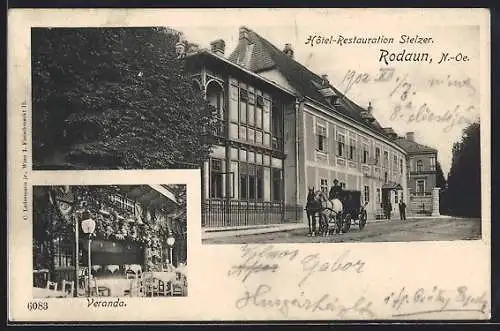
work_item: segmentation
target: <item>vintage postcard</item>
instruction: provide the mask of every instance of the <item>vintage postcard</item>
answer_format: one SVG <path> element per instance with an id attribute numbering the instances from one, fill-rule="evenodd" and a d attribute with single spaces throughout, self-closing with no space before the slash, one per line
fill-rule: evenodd
<path id="1" fill-rule="evenodd" d="M 489 319 L 491 310 L 490 257 L 490 15 L 485 9 L 241 9 L 16 9 L 9 12 L 8 78 L 9 250 L 9 317 L 11 321 L 171 321 L 340 320 Z"/>

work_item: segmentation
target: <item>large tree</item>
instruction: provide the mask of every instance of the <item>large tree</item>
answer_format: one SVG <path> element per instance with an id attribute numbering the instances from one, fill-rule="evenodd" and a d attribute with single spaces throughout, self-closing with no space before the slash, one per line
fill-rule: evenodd
<path id="1" fill-rule="evenodd" d="M 33 165 L 35 169 L 72 168 L 114 169 L 125 168 L 168 168 L 183 167 L 186 163 L 197 165 L 210 154 L 210 134 L 213 130 L 216 114 L 193 85 L 184 69 L 182 59 L 177 59 L 175 46 L 180 37 L 162 28 L 34 28 L 32 32 Z"/>
<path id="2" fill-rule="evenodd" d="M 471 217 L 480 217 L 481 213 L 481 185 L 480 134 L 480 123 L 473 123 L 464 129 L 461 139 L 453 145 L 453 150 L 452 163 L 447 182 L 447 188 L 445 192 L 446 210 L 453 215 Z"/>

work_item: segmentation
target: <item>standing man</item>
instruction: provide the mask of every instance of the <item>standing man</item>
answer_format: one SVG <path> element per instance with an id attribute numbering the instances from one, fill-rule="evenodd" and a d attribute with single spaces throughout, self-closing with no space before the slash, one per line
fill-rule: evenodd
<path id="1" fill-rule="evenodd" d="M 337 183 L 339 183 L 337 179 L 335 179 L 333 183 L 334 183 L 329 192 L 329 200 L 338 199 L 340 199 L 340 195 L 342 191 L 342 187 Z"/>
<path id="2" fill-rule="evenodd" d="M 400 220 L 405 221 L 406 219 L 406 215 L 405 213 L 406 205 L 402 199 L 401 199 L 399 203 Z"/>

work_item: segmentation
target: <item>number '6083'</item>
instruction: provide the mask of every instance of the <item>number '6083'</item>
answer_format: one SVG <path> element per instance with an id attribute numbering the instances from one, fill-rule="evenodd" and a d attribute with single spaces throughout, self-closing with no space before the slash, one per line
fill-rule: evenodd
<path id="1" fill-rule="evenodd" d="M 27 305 L 28 310 L 32 311 L 37 310 L 47 310 L 48 308 L 48 302 L 28 302 Z"/>

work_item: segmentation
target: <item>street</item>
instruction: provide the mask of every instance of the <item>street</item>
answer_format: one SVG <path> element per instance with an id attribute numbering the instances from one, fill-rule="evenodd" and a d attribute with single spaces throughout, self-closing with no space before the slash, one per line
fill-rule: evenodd
<path id="1" fill-rule="evenodd" d="M 358 226 L 353 224 L 349 232 L 341 235 L 331 235 L 327 237 L 306 237 L 307 229 L 298 229 L 287 231 L 226 237 L 206 239 L 202 243 L 209 244 L 284 243 L 305 243 L 348 242 L 388 242 L 429 241 L 472 240 L 481 238 L 481 220 L 477 218 L 473 219 L 459 218 L 425 218 L 421 219 L 411 219 L 406 221 L 394 220 L 372 222 L 368 221 L 364 229 L 360 231 Z"/>

